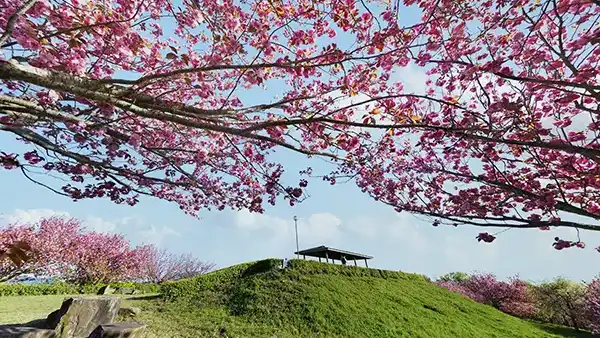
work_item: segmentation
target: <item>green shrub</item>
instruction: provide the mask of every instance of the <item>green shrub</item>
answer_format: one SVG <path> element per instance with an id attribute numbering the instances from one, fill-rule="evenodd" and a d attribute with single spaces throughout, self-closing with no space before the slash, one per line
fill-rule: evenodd
<path id="1" fill-rule="evenodd" d="M 65 283 L 54 283 L 50 284 L 0 284 L 0 296 L 20 296 L 43 295 L 77 294 L 79 286 Z"/>
<path id="2" fill-rule="evenodd" d="M 96 294 L 98 290 L 107 284 L 89 284 L 79 285 L 60 282 L 48 284 L 0 284 L 0 296 L 23 296 L 46 295 L 88 294 Z M 158 293 L 160 290 L 158 285 L 150 283 L 117 282 L 109 284 L 114 289 L 122 287 L 127 288 L 135 288 L 138 294 Z"/>

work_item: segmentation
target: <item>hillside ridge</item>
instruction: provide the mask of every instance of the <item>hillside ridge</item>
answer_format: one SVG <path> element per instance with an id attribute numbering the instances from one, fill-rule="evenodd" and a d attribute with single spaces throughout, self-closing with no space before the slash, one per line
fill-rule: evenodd
<path id="1" fill-rule="evenodd" d="M 202 309 L 220 309 L 237 322 L 243 322 L 250 327 L 271 328 L 278 337 L 292 336 L 301 337 L 483 337 L 560 337 L 545 327 L 510 316 L 488 306 L 480 304 L 438 286 L 421 275 L 402 272 L 350 266 L 337 265 L 301 260 L 290 260 L 287 267 L 283 268 L 281 259 L 266 259 L 260 261 L 245 263 L 218 270 L 208 274 L 163 285 L 162 290 L 164 298 L 173 302 Z M 247 337 L 244 332 L 235 337 Z"/>

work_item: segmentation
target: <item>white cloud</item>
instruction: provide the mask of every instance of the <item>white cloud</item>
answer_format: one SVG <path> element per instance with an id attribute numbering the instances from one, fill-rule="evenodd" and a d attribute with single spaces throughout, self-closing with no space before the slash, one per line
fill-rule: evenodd
<path id="1" fill-rule="evenodd" d="M 431 244 L 427 238 L 421 234 L 423 226 L 418 226 L 421 222 L 414 216 L 406 212 L 392 214 L 392 217 L 370 217 L 364 216 L 357 218 L 348 221 L 347 229 L 365 239 L 376 241 L 384 240 L 397 242 L 418 252 L 425 251 Z"/>
<path id="2" fill-rule="evenodd" d="M 117 223 L 109 221 L 102 218 L 93 216 L 90 216 L 84 219 L 84 224 L 87 230 L 91 231 L 100 232 L 112 232 L 114 233 L 117 229 Z"/>
<path id="3" fill-rule="evenodd" d="M 153 244 L 159 246 L 161 245 L 166 237 L 173 236 L 179 237 L 182 235 L 168 226 L 158 226 L 148 222 L 142 217 L 135 215 L 127 216 L 115 220 L 111 220 L 91 215 L 86 217 L 80 218 L 86 230 L 107 233 L 124 233 L 128 239 L 135 243 Z M 36 223 L 42 219 L 54 216 L 65 217 L 73 217 L 70 213 L 66 212 L 49 209 L 31 209 L 27 210 L 17 209 L 14 211 L 0 215 L 0 226 L 13 224 L 17 223 L 22 224 L 31 224 Z"/>
<path id="4" fill-rule="evenodd" d="M 181 237 L 180 233 L 169 227 L 165 226 L 160 227 L 153 225 L 148 225 L 143 229 L 139 231 L 141 239 L 141 243 L 148 244 L 153 244 L 157 246 L 162 246 L 163 242 L 166 237 L 171 236 Z"/>
<path id="5" fill-rule="evenodd" d="M 44 218 L 55 216 L 70 217 L 70 213 L 61 211 L 57 211 L 50 209 L 31 209 L 27 210 L 17 209 L 7 214 L 0 214 L 0 224 L 7 225 L 17 223 L 35 223 Z"/>
<path id="6" fill-rule="evenodd" d="M 403 84 L 405 92 L 415 94 L 425 94 L 426 90 L 426 82 L 428 78 L 424 71 L 424 68 L 417 66 L 412 62 L 405 67 L 394 69 L 391 78 L 393 82 L 399 81 Z"/>
<path id="7" fill-rule="evenodd" d="M 138 215 L 131 215 L 120 218 L 113 223 L 118 224 L 118 228 L 124 232 L 136 242 L 140 244 L 153 244 L 157 246 L 162 246 L 165 239 L 170 236 L 181 237 L 181 234 L 169 226 L 159 226 L 151 222 L 148 222 L 145 218 Z"/>
<path id="8" fill-rule="evenodd" d="M 295 232 L 293 219 L 284 219 L 280 217 L 263 214 L 253 214 L 246 211 L 235 212 L 234 219 L 234 224 L 238 229 L 250 232 L 265 231 L 269 234 L 265 238 L 269 245 L 279 246 L 282 243 L 286 243 L 293 239 Z M 330 213 L 325 212 L 312 214 L 306 218 L 300 217 L 298 220 L 298 234 L 299 240 L 302 244 L 301 247 L 305 247 L 317 245 L 330 245 L 335 242 L 340 236 L 340 231 L 341 219 Z"/>

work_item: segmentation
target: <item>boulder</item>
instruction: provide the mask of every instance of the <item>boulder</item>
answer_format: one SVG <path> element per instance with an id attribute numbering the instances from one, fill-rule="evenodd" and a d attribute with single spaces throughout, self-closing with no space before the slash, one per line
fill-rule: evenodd
<path id="1" fill-rule="evenodd" d="M 55 338 L 58 336 L 54 330 L 42 329 L 34 327 L 30 327 L 18 325 L 0 325 L 0 338 Z"/>
<path id="2" fill-rule="evenodd" d="M 120 297 L 112 296 L 87 296 L 85 297 L 79 297 L 69 298 L 64 301 L 60 309 L 50 314 L 47 318 L 47 326 L 51 329 L 55 329 L 59 338 L 88 337 L 89 334 L 101 324 L 113 322 L 117 316 L 120 305 Z"/>
<path id="3" fill-rule="evenodd" d="M 118 316 L 125 317 L 134 317 L 138 315 L 141 311 L 141 309 L 136 307 L 121 307 L 118 312 Z"/>
<path id="4" fill-rule="evenodd" d="M 115 289 L 111 287 L 108 285 L 102 287 L 98 290 L 97 295 L 109 295 L 115 293 Z"/>
<path id="5" fill-rule="evenodd" d="M 141 338 L 145 336 L 145 332 L 147 325 L 142 323 L 128 322 L 120 322 L 122 323 L 105 324 L 99 325 L 92 333 L 88 338 Z"/>

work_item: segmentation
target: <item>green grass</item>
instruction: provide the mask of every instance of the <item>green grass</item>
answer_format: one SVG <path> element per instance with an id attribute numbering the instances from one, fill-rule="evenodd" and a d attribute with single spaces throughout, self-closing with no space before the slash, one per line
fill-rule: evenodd
<path id="1" fill-rule="evenodd" d="M 81 297 L 82 295 L 79 294 L 75 295 L 55 295 L 33 296 L 10 296 L 0 297 L 0 324 L 14 324 L 25 323 L 34 320 L 44 318 L 51 312 L 59 308 L 65 298 L 74 297 Z M 134 303 L 138 303 L 135 296 L 122 296 L 123 299 L 122 304 L 126 306 L 133 306 Z"/>
<path id="2" fill-rule="evenodd" d="M 280 338 L 305 337 L 488 337 L 593 337 L 586 333 L 578 334 L 567 328 L 537 324 L 515 318 L 436 286 L 418 275 L 300 261 L 292 261 L 292 267 L 284 270 L 277 269 L 274 261 L 262 261 L 233 267 L 195 278 L 165 285 L 163 291 L 168 299 L 137 297 L 123 299 L 126 305 L 138 306 L 143 310 L 138 320 L 149 324 L 149 338 L 217 337 L 276 337 Z M 43 317 L 59 306 L 64 296 L 47 296 L 43 297 L 0 297 L 0 322 L 20 322 Z M 18 308 L 17 313 L 9 312 Z"/>

